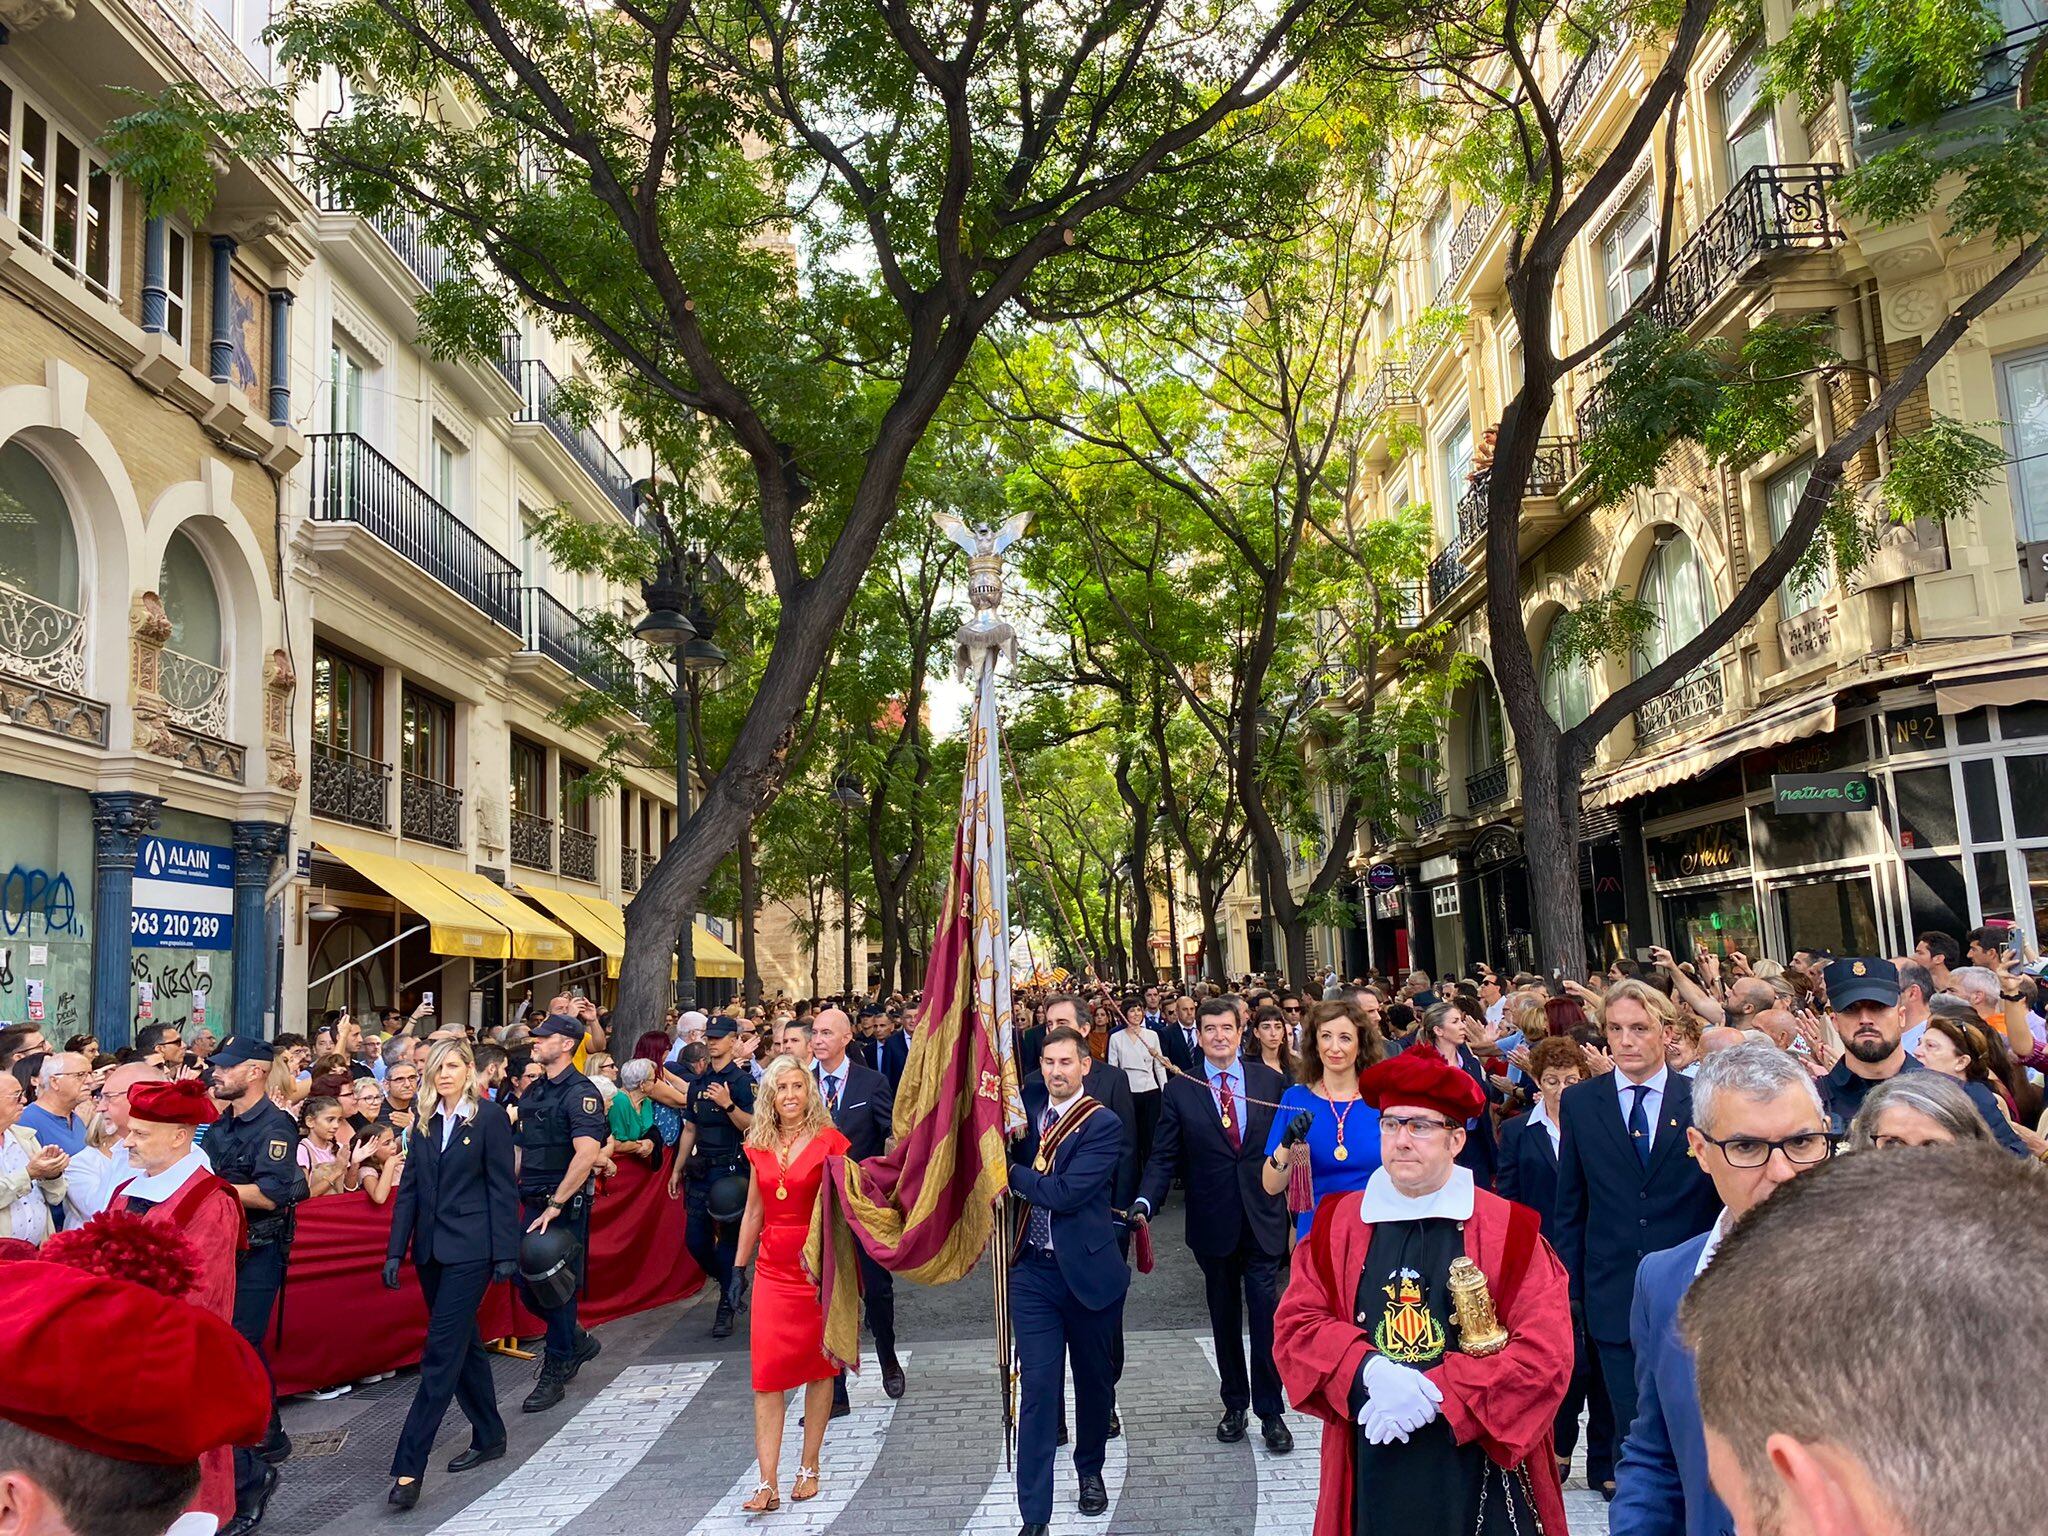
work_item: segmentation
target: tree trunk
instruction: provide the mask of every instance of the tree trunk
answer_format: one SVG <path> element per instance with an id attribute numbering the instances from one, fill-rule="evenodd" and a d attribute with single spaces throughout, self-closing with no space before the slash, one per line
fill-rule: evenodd
<path id="1" fill-rule="evenodd" d="M 1558 751 L 1522 758 L 1523 835 L 1538 960 L 1543 969 L 1560 971 L 1566 976 L 1583 979 L 1587 968 L 1587 949 L 1579 874 L 1579 801 L 1583 777 L 1583 759 L 1560 742 Z"/>
<path id="2" fill-rule="evenodd" d="M 751 825 L 740 840 L 738 855 L 740 945 L 743 964 L 743 998 L 748 1005 L 759 1005 L 763 1000 L 763 989 L 758 960 L 757 932 L 760 897 L 759 880 L 754 858 L 755 846 Z"/>

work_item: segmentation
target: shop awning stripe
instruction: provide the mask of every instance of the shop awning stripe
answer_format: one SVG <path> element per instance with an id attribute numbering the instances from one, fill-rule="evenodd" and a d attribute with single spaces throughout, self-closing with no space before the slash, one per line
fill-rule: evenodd
<path id="1" fill-rule="evenodd" d="M 429 948 L 434 954 L 505 960 L 512 950 L 511 930 L 434 877 L 428 867 L 390 855 L 321 842 L 316 845 L 322 853 L 342 863 L 426 921 L 429 926 Z"/>
<path id="2" fill-rule="evenodd" d="M 510 931 L 512 959 L 564 962 L 575 958 L 574 939 L 569 931 L 548 919 L 501 886 L 474 871 L 433 866 L 421 866 L 432 876 Z"/>
<path id="3" fill-rule="evenodd" d="M 1770 708 L 1738 726 L 1689 742 L 1660 756 L 1640 762 L 1630 762 L 1586 786 L 1584 802 L 1589 808 L 1613 805 L 1682 782 L 1712 764 L 1742 753 L 1785 744 L 1833 729 L 1837 713 L 1835 695 L 1831 689 L 1823 694 L 1803 696 Z"/>

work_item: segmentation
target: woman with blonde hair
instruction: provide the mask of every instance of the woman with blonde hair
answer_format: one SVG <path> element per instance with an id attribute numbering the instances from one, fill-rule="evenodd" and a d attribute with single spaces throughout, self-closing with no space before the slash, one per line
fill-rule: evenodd
<path id="1" fill-rule="evenodd" d="M 819 1462 L 824 1434 L 831 1415 L 835 1366 L 823 1351 L 824 1320 L 819 1287 L 804 1271 L 803 1256 L 829 1155 L 843 1155 L 850 1144 L 833 1123 L 810 1068 L 783 1054 L 765 1067 L 745 1145 L 750 1174 L 747 1202 L 737 1242 L 736 1265 L 752 1267 L 750 1343 L 756 1449 L 762 1479 L 742 1509 L 762 1513 L 780 1508 L 778 1465 L 789 1391 L 803 1388 L 805 1413 L 801 1459 L 791 1495 L 793 1502 L 814 1498 L 820 1490 Z"/>
<path id="2" fill-rule="evenodd" d="M 484 1353 L 476 1316 L 493 1279 L 509 1279 L 517 1268 L 521 1226 L 511 1124 L 504 1110 L 479 1094 L 474 1058 L 467 1042 L 449 1038 L 432 1047 L 425 1073 L 432 1109 L 411 1136 L 410 1169 L 398 1187 L 382 1280 L 395 1291 L 408 1250 L 430 1313 L 418 1387 L 395 1451 L 389 1502 L 403 1509 L 416 1505 L 427 1460 L 451 1398 L 471 1424 L 471 1446 L 448 1463 L 457 1472 L 503 1456 L 507 1440 L 489 1360 Z"/>

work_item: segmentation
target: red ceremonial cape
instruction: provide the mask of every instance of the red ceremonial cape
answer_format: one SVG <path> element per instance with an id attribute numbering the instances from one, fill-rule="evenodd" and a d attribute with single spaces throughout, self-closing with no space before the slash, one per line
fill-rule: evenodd
<path id="1" fill-rule="evenodd" d="M 1567 1536 L 1568 1527 L 1552 1442 L 1553 1422 L 1569 1384 L 1574 1358 L 1567 1273 L 1540 1233 L 1536 1213 L 1483 1190 L 1475 1190 L 1473 1215 L 1464 1224 L 1465 1251 L 1487 1278 L 1497 1314 L 1511 1336 L 1504 1350 L 1483 1358 L 1452 1352 L 1426 1374 L 1442 1394 L 1440 1411 L 1459 1444 L 1478 1442 L 1503 1469 L 1525 1465 L 1544 1536 Z M 1275 1313 L 1274 1357 L 1290 1402 L 1323 1421 L 1321 1477 L 1313 1536 L 1349 1536 L 1353 1529 L 1355 1438 L 1350 1396 L 1372 1347 L 1369 1334 L 1354 1323 L 1354 1301 L 1374 1230 L 1361 1216 L 1362 1191 L 1326 1197 L 1318 1205 L 1310 1238 L 1294 1254 L 1291 1279 Z"/>
<path id="2" fill-rule="evenodd" d="M 184 1299 L 232 1324 L 235 1304 L 237 1257 L 245 1245 L 246 1222 L 241 1203 L 231 1186 L 204 1167 L 195 1170 L 173 1195 L 142 1214 L 142 1221 L 172 1226 L 184 1236 L 198 1260 L 199 1281 Z M 201 1485 L 188 1509 L 214 1515 L 223 1526 L 235 1517 L 236 1502 L 232 1447 L 221 1447 L 201 1454 Z M 118 1209 L 132 1178 L 114 1191 L 108 1208 Z"/>

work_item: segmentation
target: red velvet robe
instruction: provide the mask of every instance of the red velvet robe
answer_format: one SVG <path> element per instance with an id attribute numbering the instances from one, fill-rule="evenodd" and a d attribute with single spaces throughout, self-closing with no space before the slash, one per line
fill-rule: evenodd
<path id="1" fill-rule="evenodd" d="M 195 1170 L 173 1195 L 142 1214 L 145 1222 L 175 1224 L 192 1248 L 199 1262 L 199 1283 L 184 1299 L 233 1324 L 237 1262 L 246 1229 L 242 1205 L 230 1187 L 204 1167 Z M 224 1526 L 237 1513 L 232 1447 L 223 1446 L 202 1454 L 200 1487 L 188 1510 L 211 1514 Z M 130 1179 L 110 1199 L 110 1208 L 124 1208 Z M 214 1186 L 210 1193 L 195 1197 L 194 1185 L 203 1181 Z"/>
<path id="2" fill-rule="evenodd" d="M 1486 1276 L 1499 1318 L 1511 1335 L 1507 1347 L 1483 1359 L 1453 1352 L 1425 1373 L 1443 1395 L 1439 1410 L 1460 1445 L 1478 1441 L 1492 1460 L 1504 1469 L 1525 1465 L 1544 1536 L 1567 1536 L 1568 1527 L 1552 1442 L 1553 1423 L 1568 1386 L 1574 1359 L 1567 1273 L 1538 1230 L 1535 1215 L 1483 1190 L 1475 1190 L 1473 1216 L 1464 1223 L 1465 1250 Z M 1325 1198 L 1318 1207 L 1313 1235 L 1294 1252 L 1291 1279 L 1276 1311 L 1273 1353 L 1290 1402 L 1323 1421 L 1321 1472 L 1314 1536 L 1350 1536 L 1353 1528 L 1355 1435 L 1350 1396 L 1372 1347 L 1368 1333 L 1354 1324 L 1354 1301 L 1374 1229 L 1360 1218 L 1361 1191 Z M 1520 1263 L 1508 1263 L 1510 1212 L 1522 1211 L 1516 1226 Z M 1316 1259 L 1326 1243 L 1333 1273 L 1327 1279 Z"/>

